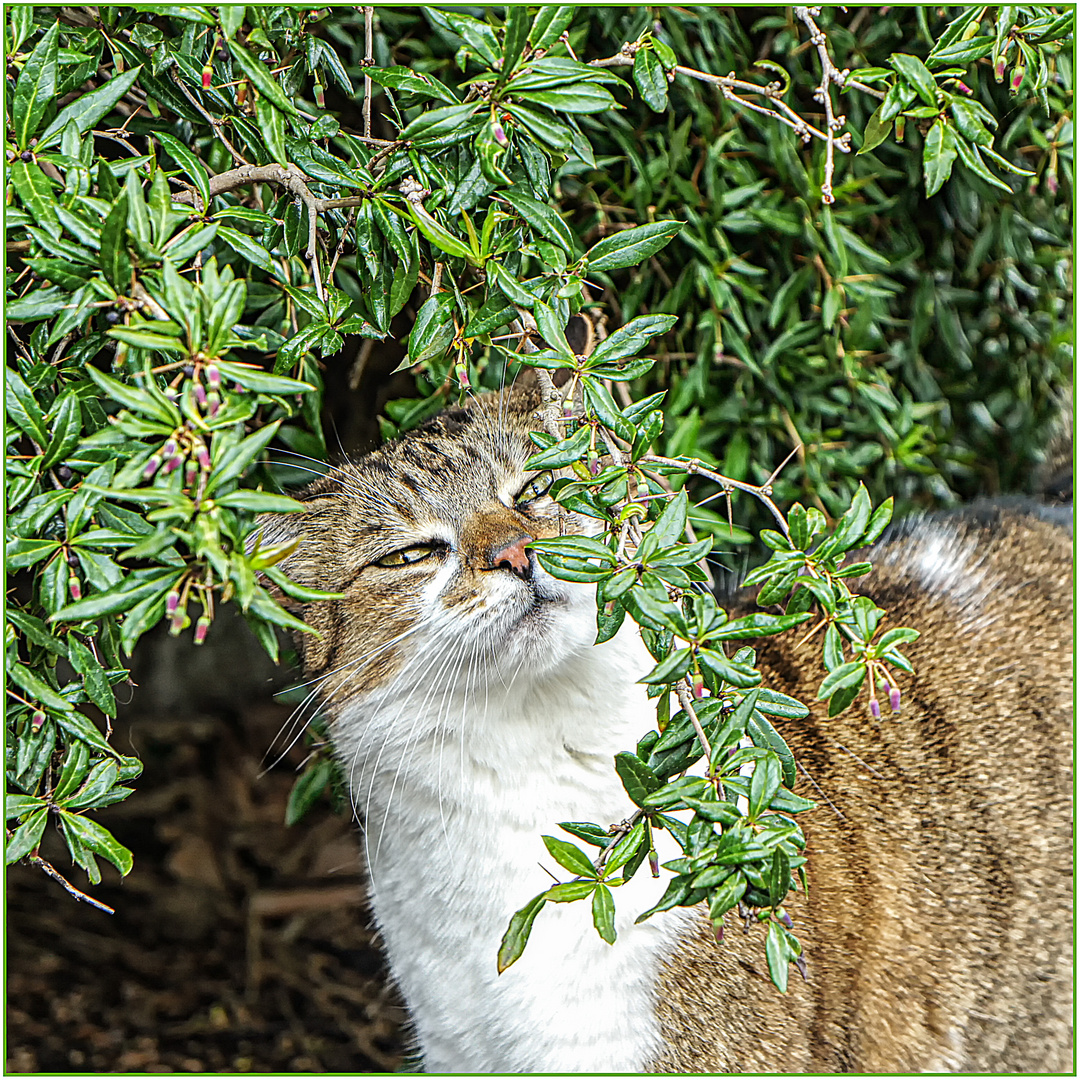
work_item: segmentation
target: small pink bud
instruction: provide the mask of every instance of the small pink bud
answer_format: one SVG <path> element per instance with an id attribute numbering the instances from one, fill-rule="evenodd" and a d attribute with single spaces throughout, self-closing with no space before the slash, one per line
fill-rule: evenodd
<path id="1" fill-rule="evenodd" d="M 163 457 L 168 458 L 174 456 L 177 452 L 178 446 L 176 440 L 170 437 L 163 446 L 160 452 Z"/>
<path id="2" fill-rule="evenodd" d="M 455 372 L 460 386 L 466 390 L 471 389 L 471 383 L 467 367 L 464 363 L 459 362 L 455 366 Z"/>
<path id="3" fill-rule="evenodd" d="M 211 418 L 215 416 L 219 410 L 221 403 L 220 395 L 216 392 L 212 391 L 207 397 L 207 409 Z"/>
<path id="4" fill-rule="evenodd" d="M 1026 69 L 1021 66 L 1017 66 L 1013 72 L 1010 83 L 1010 92 L 1014 93 L 1018 91 L 1024 79 Z"/>
<path id="5" fill-rule="evenodd" d="M 713 927 L 713 934 L 717 945 L 721 945 L 723 943 L 724 935 L 724 924 L 721 920 L 719 923 L 714 922 Z"/>
<path id="6" fill-rule="evenodd" d="M 169 632 L 171 636 L 177 636 L 183 628 L 187 613 L 183 610 L 177 610 L 172 616 L 170 622 L 170 627 Z"/>
<path id="7" fill-rule="evenodd" d="M 210 467 L 210 456 L 204 443 L 200 442 L 196 444 L 194 454 L 200 468 L 204 471 L 209 471 Z"/>
<path id="8" fill-rule="evenodd" d="M 1048 191 L 1053 195 L 1057 194 L 1059 187 L 1059 182 L 1056 172 L 1048 172 L 1046 178 L 1046 186 Z"/>
<path id="9" fill-rule="evenodd" d="M 79 601 L 82 597 L 81 583 L 76 575 L 71 575 L 68 582 L 69 592 L 73 601 Z"/>
<path id="10" fill-rule="evenodd" d="M 166 597 L 165 611 L 166 615 L 170 617 L 174 615 L 178 607 L 179 603 L 180 595 L 178 590 L 174 589 L 169 592 Z"/>
<path id="11" fill-rule="evenodd" d="M 870 704 L 870 710 L 871 714 L 875 720 L 880 719 L 881 714 L 880 705 L 876 699 L 871 699 Z"/>
<path id="12" fill-rule="evenodd" d="M 211 86 L 212 72 L 212 64 L 208 61 L 206 65 L 203 68 L 201 73 L 202 81 L 202 88 L 205 90 L 209 90 Z"/>
<path id="13" fill-rule="evenodd" d="M 654 852 L 652 852 L 648 855 L 650 871 L 653 878 L 658 878 L 660 873 L 658 858 L 658 855 Z"/>
<path id="14" fill-rule="evenodd" d="M 34 712 L 32 716 L 32 727 L 35 732 L 40 730 L 44 723 L 47 715 L 40 709 Z"/>
<path id="15" fill-rule="evenodd" d="M 891 687 L 889 691 L 889 699 L 891 708 L 893 712 L 897 712 L 900 710 L 901 700 L 901 690 L 897 687 Z"/>
<path id="16" fill-rule="evenodd" d="M 694 675 L 693 680 L 693 695 L 696 699 L 701 699 L 704 695 L 704 687 L 703 678 L 699 673 Z"/>
<path id="17" fill-rule="evenodd" d="M 161 464 L 162 458 L 156 454 L 149 459 L 143 471 L 143 478 L 148 480 L 152 478 Z"/>
<path id="18" fill-rule="evenodd" d="M 213 364 L 209 364 L 206 369 L 206 373 L 208 384 L 212 390 L 219 390 L 221 383 L 221 374 L 219 368 Z"/>
<path id="19" fill-rule="evenodd" d="M 183 458 L 179 455 L 174 455 L 165 462 L 162 471 L 163 475 L 166 475 L 177 469 L 183 463 Z"/>
<path id="20" fill-rule="evenodd" d="M 210 619 L 204 615 L 197 620 L 194 635 L 194 645 L 202 645 L 205 640 L 210 624 Z"/>
<path id="21" fill-rule="evenodd" d="M 972 89 L 966 85 L 962 80 L 955 80 L 955 84 L 958 90 L 965 94 L 970 95 L 973 93 Z"/>
<path id="22" fill-rule="evenodd" d="M 193 391 L 196 400 L 201 407 L 205 407 L 207 398 L 206 391 L 201 382 L 195 382 Z"/>
<path id="23" fill-rule="evenodd" d="M 1001 82 L 1004 77 L 1006 62 L 1005 56 L 1001 55 L 996 60 L 994 66 L 994 77 L 997 82 Z"/>
<path id="24" fill-rule="evenodd" d="M 321 109 L 325 109 L 325 88 L 321 83 L 316 82 L 313 87 L 317 106 Z"/>
<path id="25" fill-rule="evenodd" d="M 780 920 L 787 929 L 792 929 L 793 925 L 793 921 L 790 915 L 785 911 L 781 910 L 779 914 Z"/>
<path id="26" fill-rule="evenodd" d="M 595 450 L 591 449 L 587 456 L 587 466 L 590 474 L 594 476 L 598 474 L 600 470 L 599 461 L 599 456 Z"/>
<path id="27" fill-rule="evenodd" d="M 504 128 L 499 120 L 493 120 L 491 127 L 492 133 L 495 140 L 500 146 L 507 146 L 509 141 Z"/>
<path id="28" fill-rule="evenodd" d="M 198 467 L 195 462 L 189 461 L 185 466 L 184 484 L 188 487 L 192 487 L 196 481 L 198 473 Z"/>

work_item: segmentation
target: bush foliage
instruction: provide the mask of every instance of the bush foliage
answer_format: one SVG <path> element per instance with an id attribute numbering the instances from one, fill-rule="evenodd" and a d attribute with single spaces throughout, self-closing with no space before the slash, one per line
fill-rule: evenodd
<path id="1" fill-rule="evenodd" d="M 515 919 L 500 961 L 509 964 L 545 900 L 591 896 L 598 931 L 613 933 L 606 881 L 647 858 L 651 828 L 671 828 L 685 852 L 661 906 L 709 899 L 714 918 L 742 900 L 769 919 L 769 968 L 780 985 L 799 946 L 784 926 L 780 905 L 801 863 L 793 764 L 767 715 L 790 715 L 800 704 L 755 687 L 753 651 L 721 643 L 796 626 L 816 612 L 828 622 L 822 695 L 834 711 L 893 688 L 891 666 L 905 667 L 898 648 L 912 631 L 876 635 L 881 613 L 844 583 L 866 570 L 843 555 L 879 533 L 895 495 L 902 509 L 1023 487 L 1071 364 L 1072 13 L 1051 9 L 9 7 L 5 27 L 7 94 L 7 860 L 29 859 L 87 899 L 38 854 L 50 819 L 61 829 L 74 863 L 99 881 L 98 856 L 126 874 L 133 860 L 91 813 L 126 796 L 140 764 L 113 747 L 114 689 L 140 636 L 163 620 L 201 645 L 223 603 L 237 604 L 271 656 L 279 628 L 303 629 L 281 594 L 304 603 L 319 598 L 289 581 L 274 565 L 286 552 L 247 543 L 255 513 L 295 508 L 296 467 L 326 461 L 324 380 L 356 360 L 358 342 L 402 342 L 417 393 L 388 401 L 384 431 L 408 429 L 471 388 L 499 387 L 523 358 L 541 370 L 566 369 L 571 390 L 552 394 L 537 469 L 570 469 L 556 487 L 560 502 L 609 523 L 603 540 L 550 541 L 537 549 L 553 573 L 598 583 L 603 637 L 629 612 L 647 630 L 659 727 L 616 764 L 634 803 L 634 821 L 613 847 L 603 822 L 574 834 L 602 848 L 596 860 L 551 837 L 551 856 L 579 879 L 537 898 Z M 764 524 L 771 560 L 748 580 L 787 612 L 731 625 L 707 593 L 694 592 L 709 548 L 747 542 Z M 566 339 L 571 317 L 607 320 L 599 345 L 588 357 Z M 746 529 L 732 528 L 708 498 L 744 488 Z M 326 785 L 325 760 L 300 782 L 296 813 Z M 713 782 L 671 779 L 705 754 Z M 669 718 L 661 688 L 675 684 L 682 710 Z M 665 812 L 695 810 L 689 830 Z"/>

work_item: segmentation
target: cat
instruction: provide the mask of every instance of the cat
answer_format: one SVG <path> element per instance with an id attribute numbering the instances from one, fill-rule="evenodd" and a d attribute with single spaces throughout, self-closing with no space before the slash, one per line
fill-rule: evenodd
<path id="1" fill-rule="evenodd" d="M 904 683 L 902 712 L 874 719 L 858 704 L 830 721 L 815 698 L 823 672 L 812 648 L 797 649 L 790 634 L 759 643 L 764 683 L 812 705 L 811 717 L 780 728 L 808 777 L 802 792 L 819 804 L 806 818 L 809 895 L 788 905 L 805 948 L 806 981 L 793 977 L 784 996 L 768 982 L 761 929 L 730 926 L 720 945 L 700 909 L 674 909 L 633 925 L 665 888 L 644 869 L 615 893 L 617 942 L 599 939 L 585 904 L 547 905 L 520 960 L 499 976 L 497 950 L 512 913 L 552 882 L 544 867 L 556 868 L 539 837 L 567 819 L 616 824 L 632 811 L 612 762 L 655 724 L 655 709 L 637 680 L 654 665 L 629 619 L 612 640 L 596 646 L 594 587 L 554 579 L 539 566 L 529 541 L 590 528 L 585 519 L 560 514 L 549 493 L 552 473 L 525 470 L 541 398 L 529 387 L 473 399 L 354 463 L 336 468 L 301 495 L 305 512 L 261 518 L 262 544 L 301 540 L 282 566 L 297 582 L 345 595 L 302 607 L 303 618 L 320 633 L 300 639 L 305 671 L 317 684 L 363 829 L 373 911 L 427 1071 L 438 1072 L 750 1072 L 1069 1071 L 1072 1066 L 1071 745 L 1072 677 L 1071 537 L 1033 503 L 915 521 L 878 543 L 860 590 L 923 636 L 906 650 L 917 672 Z M 732 612 L 752 609 L 751 598 L 734 596 Z"/>

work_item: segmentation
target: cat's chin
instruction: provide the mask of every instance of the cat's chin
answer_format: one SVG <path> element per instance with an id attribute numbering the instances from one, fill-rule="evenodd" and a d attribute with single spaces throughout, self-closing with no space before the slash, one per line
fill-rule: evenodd
<path id="1" fill-rule="evenodd" d="M 497 660 L 500 671 L 535 677 L 554 670 L 569 657 L 592 644 L 595 637 L 595 606 L 591 588 L 549 578 L 521 588 L 519 594 L 500 604 L 500 618 L 493 630 L 492 653 Z"/>

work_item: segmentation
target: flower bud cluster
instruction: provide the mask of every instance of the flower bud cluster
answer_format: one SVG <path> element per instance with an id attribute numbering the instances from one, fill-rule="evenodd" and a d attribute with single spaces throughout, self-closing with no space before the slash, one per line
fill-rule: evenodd
<path id="1" fill-rule="evenodd" d="M 190 487 L 196 482 L 199 472 L 209 473 L 211 465 L 210 456 L 207 447 L 201 438 L 184 426 L 176 430 L 149 459 L 143 471 L 143 480 L 150 480 L 160 470 L 163 475 L 167 475 L 184 465 L 184 478 L 185 486 Z"/>

